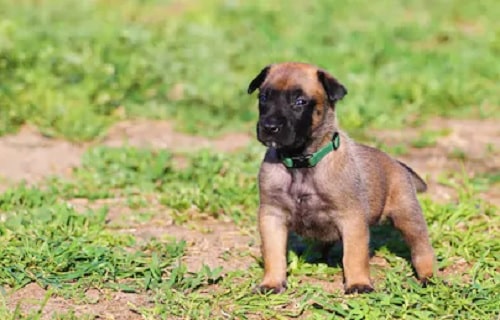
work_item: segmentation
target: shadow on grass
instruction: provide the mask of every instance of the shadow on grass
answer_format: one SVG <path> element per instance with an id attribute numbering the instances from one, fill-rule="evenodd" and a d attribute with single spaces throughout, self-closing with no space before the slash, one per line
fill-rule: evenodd
<path id="1" fill-rule="evenodd" d="M 293 252 L 309 263 L 325 263 L 330 267 L 342 267 L 342 259 L 343 255 L 342 242 L 340 241 L 333 243 L 323 243 L 302 238 L 294 233 L 291 233 L 288 239 L 288 250 Z M 410 250 L 399 231 L 394 228 L 390 223 L 370 227 L 370 257 L 374 256 L 375 252 L 383 248 L 387 248 L 387 250 L 395 255 L 405 259 L 411 264 L 411 257 Z"/>

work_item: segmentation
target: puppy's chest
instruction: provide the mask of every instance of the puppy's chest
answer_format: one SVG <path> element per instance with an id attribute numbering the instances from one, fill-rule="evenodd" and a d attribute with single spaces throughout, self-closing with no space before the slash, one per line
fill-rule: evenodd
<path id="1" fill-rule="evenodd" d="M 313 185 L 309 183 L 292 183 L 289 187 L 287 191 L 282 194 L 282 197 L 286 198 L 285 202 L 287 205 L 287 209 L 295 216 L 300 217 L 308 214 L 312 210 L 317 210 L 323 207 L 324 203 Z"/>
<path id="2" fill-rule="evenodd" d="M 281 188 L 275 190 L 275 196 L 277 200 L 287 213 L 287 219 L 288 223 L 292 229 L 313 228 L 327 223 L 331 218 L 328 213 L 331 206 L 328 196 L 318 185 L 318 181 L 313 177 L 301 174 L 296 174 L 291 176 L 289 182 Z"/>

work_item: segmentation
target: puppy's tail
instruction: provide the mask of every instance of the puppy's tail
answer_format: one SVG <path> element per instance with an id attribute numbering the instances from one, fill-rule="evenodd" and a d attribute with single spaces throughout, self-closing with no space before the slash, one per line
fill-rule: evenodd
<path id="1" fill-rule="evenodd" d="M 412 180 L 416 188 L 416 191 L 419 192 L 425 192 L 427 189 L 427 185 L 423 179 L 412 169 L 407 165 L 404 163 L 400 161 L 397 162 L 404 167 L 410 174 L 412 178 Z"/>

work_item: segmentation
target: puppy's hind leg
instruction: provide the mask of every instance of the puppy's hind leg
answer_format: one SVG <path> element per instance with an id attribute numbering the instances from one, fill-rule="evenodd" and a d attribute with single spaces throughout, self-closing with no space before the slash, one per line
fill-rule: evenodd
<path id="1" fill-rule="evenodd" d="M 419 278 L 423 284 L 427 283 L 428 279 L 432 277 L 434 273 L 435 258 L 433 249 L 431 245 L 426 223 L 420 206 L 415 196 L 411 197 L 406 197 L 399 202 L 397 207 L 392 209 L 388 214 L 394 225 L 402 234 L 411 251 L 412 262 Z"/>

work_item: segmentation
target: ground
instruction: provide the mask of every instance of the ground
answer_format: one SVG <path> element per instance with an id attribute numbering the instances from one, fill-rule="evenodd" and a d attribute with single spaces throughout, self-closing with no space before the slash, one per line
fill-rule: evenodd
<path id="1" fill-rule="evenodd" d="M 500 312 L 500 244 L 497 235 L 500 230 L 500 163 L 500 97 L 498 89 L 499 8 L 497 0 L 470 1 L 450 0 L 364 1 L 291 1 L 161 0 L 0 0 L 0 223 L 0 319 L 312 319 L 337 318 L 354 319 L 497 319 Z M 365 295 L 343 295 L 340 244 L 320 254 L 315 243 L 291 236 L 288 257 L 288 290 L 280 295 L 252 294 L 263 274 L 256 217 L 258 206 L 257 171 L 265 149 L 254 138 L 258 109 L 255 95 L 246 94 L 249 81 L 267 64 L 285 61 L 306 61 L 327 70 L 347 88 L 348 94 L 335 106 L 340 125 L 352 138 L 383 150 L 414 168 L 427 182 L 430 190 L 419 196 L 436 256 L 438 275 L 425 289 L 417 281 L 410 262 L 410 253 L 399 233 L 387 224 L 372 228 L 370 263 L 375 292 Z"/>
<path id="2" fill-rule="evenodd" d="M 438 118 L 430 121 L 424 127 L 401 130 L 373 130 L 371 134 L 377 143 L 383 143 L 386 149 L 404 144 L 409 149 L 397 158 L 410 165 L 425 178 L 429 186 L 428 194 L 431 199 L 441 202 L 457 202 L 456 189 L 440 182 L 440 177 L 456 171 L 471 179 L 477 176 L 497 173 L 500 167 L 500 128 L 494 120 L 459 120 Z M 123 199 L 110 199 L 91 202 L 85 199 L 75 199 L 68 201 L 79 210 L 107 205 L 111 208 L 106 219 L 120 232 L 129 233 L 139 239 L 160 238 L 165 235 L 186 240 L 188 245 L 187 254 L 182 258 L 189 270 L 199 270 L 204 263 L 212 268 L 223 265 L 225 271 L 248 268 L 253 261 L 252 256 L 258 255 L 258 237 L 254 226 L 242 229 L 232 222 L 209 219 L 180 226 L 174 224 L 166 209 L 158 205 L 155 217 L 144 224 L 128 219 L 132 212 Z M 29 184 L 34 184 L 49 176 L 56 175 L 70 177 L 73 169 L 79 166 L 80 159 L 90 144 L 77 144 L 58 139 L 52 139 L 44 136 L 31 127 L 25 127 L 18 133 L 0 138 L 0 153 L 9 156 L 0 158 L 0 175 L 3 179 L 0 185 L 4 189 L 13 184 L 25 181 Z M 173 130 L 170 122 L 141 120 L 118 123 L 96 144 L 116 147 L 126 145 L 180 151 L 192 150 L 198 148 L 214 148 L 221 152 L 235 152 L 246 147 L 252 138 L 250 134 L 227 134 L 217 139 L 209 139 L 177 132 Z M 146 307 L 152 304 L 148 293 L 136 294 L 90 289 L 84 293 L 91 303 L 81 303 L 59 297 L 49 297 L 43 310 L 43 318 L 49 318 L 54 314 L 73 311 L 77 314 L 95 315 L 105 319 L 142 319 L 141 313 L 136 312 L 137 306 Z M 49 292 L 34 282 L 8 296 L 7 307 L 12 310 L 18 306 L 24 311 L 39 307 L 41 301 L 48 297 Z M 422 133 L 430 130 L 446 132 L 436 138 L 432 145 L 420 148 L 410 146 Z M 442 274 L 453 274 L 463 276 L 472 267 L 460 258 L 448 268 L 441 270 Z M 500 207 L 500 191 L 496 187 L 478 191 L 478 196 Z M 332 280 L 314 280 L 327 291 L 342 290 L 341 278 L 337 276 Z M 375 255 L 371 260 L 372 266 L 388 267 L 386 260 Z M 466 157 L 453 157 L 459 149 Z M 238 256 L 238 252 L 245 252 L 247 256 Z M 228 252 L 231 258 L 223 257 Z"/>

